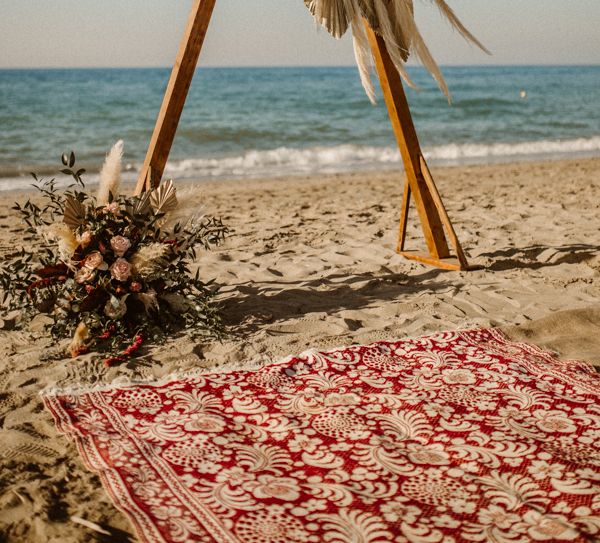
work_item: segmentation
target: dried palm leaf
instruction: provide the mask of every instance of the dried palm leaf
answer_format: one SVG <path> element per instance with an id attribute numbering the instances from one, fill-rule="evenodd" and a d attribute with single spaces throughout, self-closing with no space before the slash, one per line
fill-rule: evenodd
<path id="1" fill-rule="evenodd" d="M 392 60 L 402 77 L 410 86 L 414 86 L 405 68 L 405 63 L 412 53 L 421 62 L 437 82 L 440 88 L 450 102 L 450 94 L 440 69 L 430 52 L 415 22 L 413 0 L 305 0 L 305 4 L 318 22 L 323 25 L 332 36 L 340 38 L 351 25 L 354 38 L 354 49 L 362 83 L 369 98 L 374 102 L 374 90 L 371 75 L 372 54 L 362 27 L 362 18 L 366 20 L 375 33 L 382 37 Z M 474 44 L 487 53 L 490 53 L 464 26 L 445 0 L 427 0 L 437 6 L 441 13 L 454 29 L 458 31 L 466 40 Z"/>
<path id="2" fill-rule="evenodd" d="M 67 226 L 73 230 L 75 230 L 85 222 L 86 210 L 84 204 L 74 197 L 70 195 L 65 198 L 65 200 L 63 221 Z"/>
<path id="3" fill-rule="evenodd" d="M 150 197 L 151 204 L 156 214 L 165 214 L 176 209 L 178 203 L 176 195 L 176 191 L 172 180 L 168 180 L 152 191 Z"/>
<path id="4" fill-rule="evenodd" d="M 138 196 L 135 200 L 133 204 L 127 204 L 126 209 L 127 213 L 132 216 L 143 216 L 148 214 L 152 208 L 151 203 L 151 192 L 145 192 Z"/>

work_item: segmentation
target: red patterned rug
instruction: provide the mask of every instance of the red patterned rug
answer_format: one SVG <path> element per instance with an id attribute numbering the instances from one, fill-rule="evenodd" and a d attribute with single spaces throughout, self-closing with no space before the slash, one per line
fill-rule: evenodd
<path id="1" fill-rule="evenodd" d="M 260 369 L 199 374 L 157 383 L 138 383 L 101 390 L 44 397 L 60 431 L 74 439 L 87 466 L 100 474 L 104 485 L 117 506 L 129 516 L 143 542 L 290 543 L 470 542 L 593 541 L 600 537 L 600 377 L 584 363 L 559 360 L 537 348 L 508 341 L 499 331 L 485 329 L 435 334 L 425 337 L 322 352 L 310 352 Z"/>

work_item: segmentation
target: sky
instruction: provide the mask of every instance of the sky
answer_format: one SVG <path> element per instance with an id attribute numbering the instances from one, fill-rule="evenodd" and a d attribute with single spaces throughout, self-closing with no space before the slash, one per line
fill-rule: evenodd
<path id="1" fill-rule="evenodd" d="M 166 66 L 172 65 L 193 0 L 52 0 L 0 0 L 0 68 Z M 465 24 L 493 53 L 491 57 L 464 42 L 441 18 L 430 0 L 416 0 L 417 20 L 438 63 L 446 65 L 498 64 L 600 64 L 600 0 L 447 0 Z M 201 58 L 201 64 L 208 66 L 285 66 L 350 65 L 353 61 L 351 41 L 347 36 L 338 42 L 316 27 L 302 0 L 218 0 Z"/>

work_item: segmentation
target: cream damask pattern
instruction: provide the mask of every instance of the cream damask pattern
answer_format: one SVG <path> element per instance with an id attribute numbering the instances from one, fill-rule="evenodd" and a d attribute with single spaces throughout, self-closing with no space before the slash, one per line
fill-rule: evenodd
<path id="1" fill-rule="evenodd" d="M 323 353 L 313 352 L 256 370 L 201 374 L 163 383 L 130 385 L 72 395 L 55 395 L 44 398 L 61 431 L 76 440 L 86 464 L 99 473 L 111 497 L 131 518 L 142 541 L 225 543 L 348 543 L 582 541 L 600 540 L 600 378 L 584 363 L 558 360 L 536 348 L 507 341 L 498 331 L 484 329 L 436 334 L 397 342 L 384 342 Z"/>

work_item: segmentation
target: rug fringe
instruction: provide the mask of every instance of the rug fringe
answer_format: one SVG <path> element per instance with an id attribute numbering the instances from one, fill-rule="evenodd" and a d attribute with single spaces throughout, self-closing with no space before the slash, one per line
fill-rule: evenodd
<path id="1" fill-rule="evenodd" d="M 123 376 L 119 376 L 109 383 L 103 383 L 91 386 L 83 384 L 79 384 L 64 388 L 51 384 L 39 392 L 40 396 L 45 397 L 69 395 L 74 396 L 115 389 L 120 389 L 143 385 L 161 386 L 178 380 L 216 374 L 231 373 L 237 371 L 257 371 L 265 367 L 283 365 L 295 359 L 306 358 L 320 354 L 327 355 L 342 350 L 360 347 L 371 347 L 383 343 L 395 343 L 412 339 L 433 337 L 450 332 L 461 333 L 480 331 L 488 332 L 498 341 L 522 347 L 534 352 L 549 361 L 555 361 L 561 356 L 557 352 L 542 348 L 536 345 L 512 340 L 500 329 L 489 327 L 478 327 L 442 331 L 405 337 L 399 339 L 381 340 L 365 345 L 340 346 L 326 350 L 312 348 L 295 355 L 290 355 L 274 360 L 255 360 L 248 362 L 238 362 L 212 367 L 172 372 L 159 378 L 143 379 L 133 379 Z M 573 363 L 586 372 L 596 373 L 593 365 L 586 361 L 574 360 L 563 360 L 562 363 Z"/>

